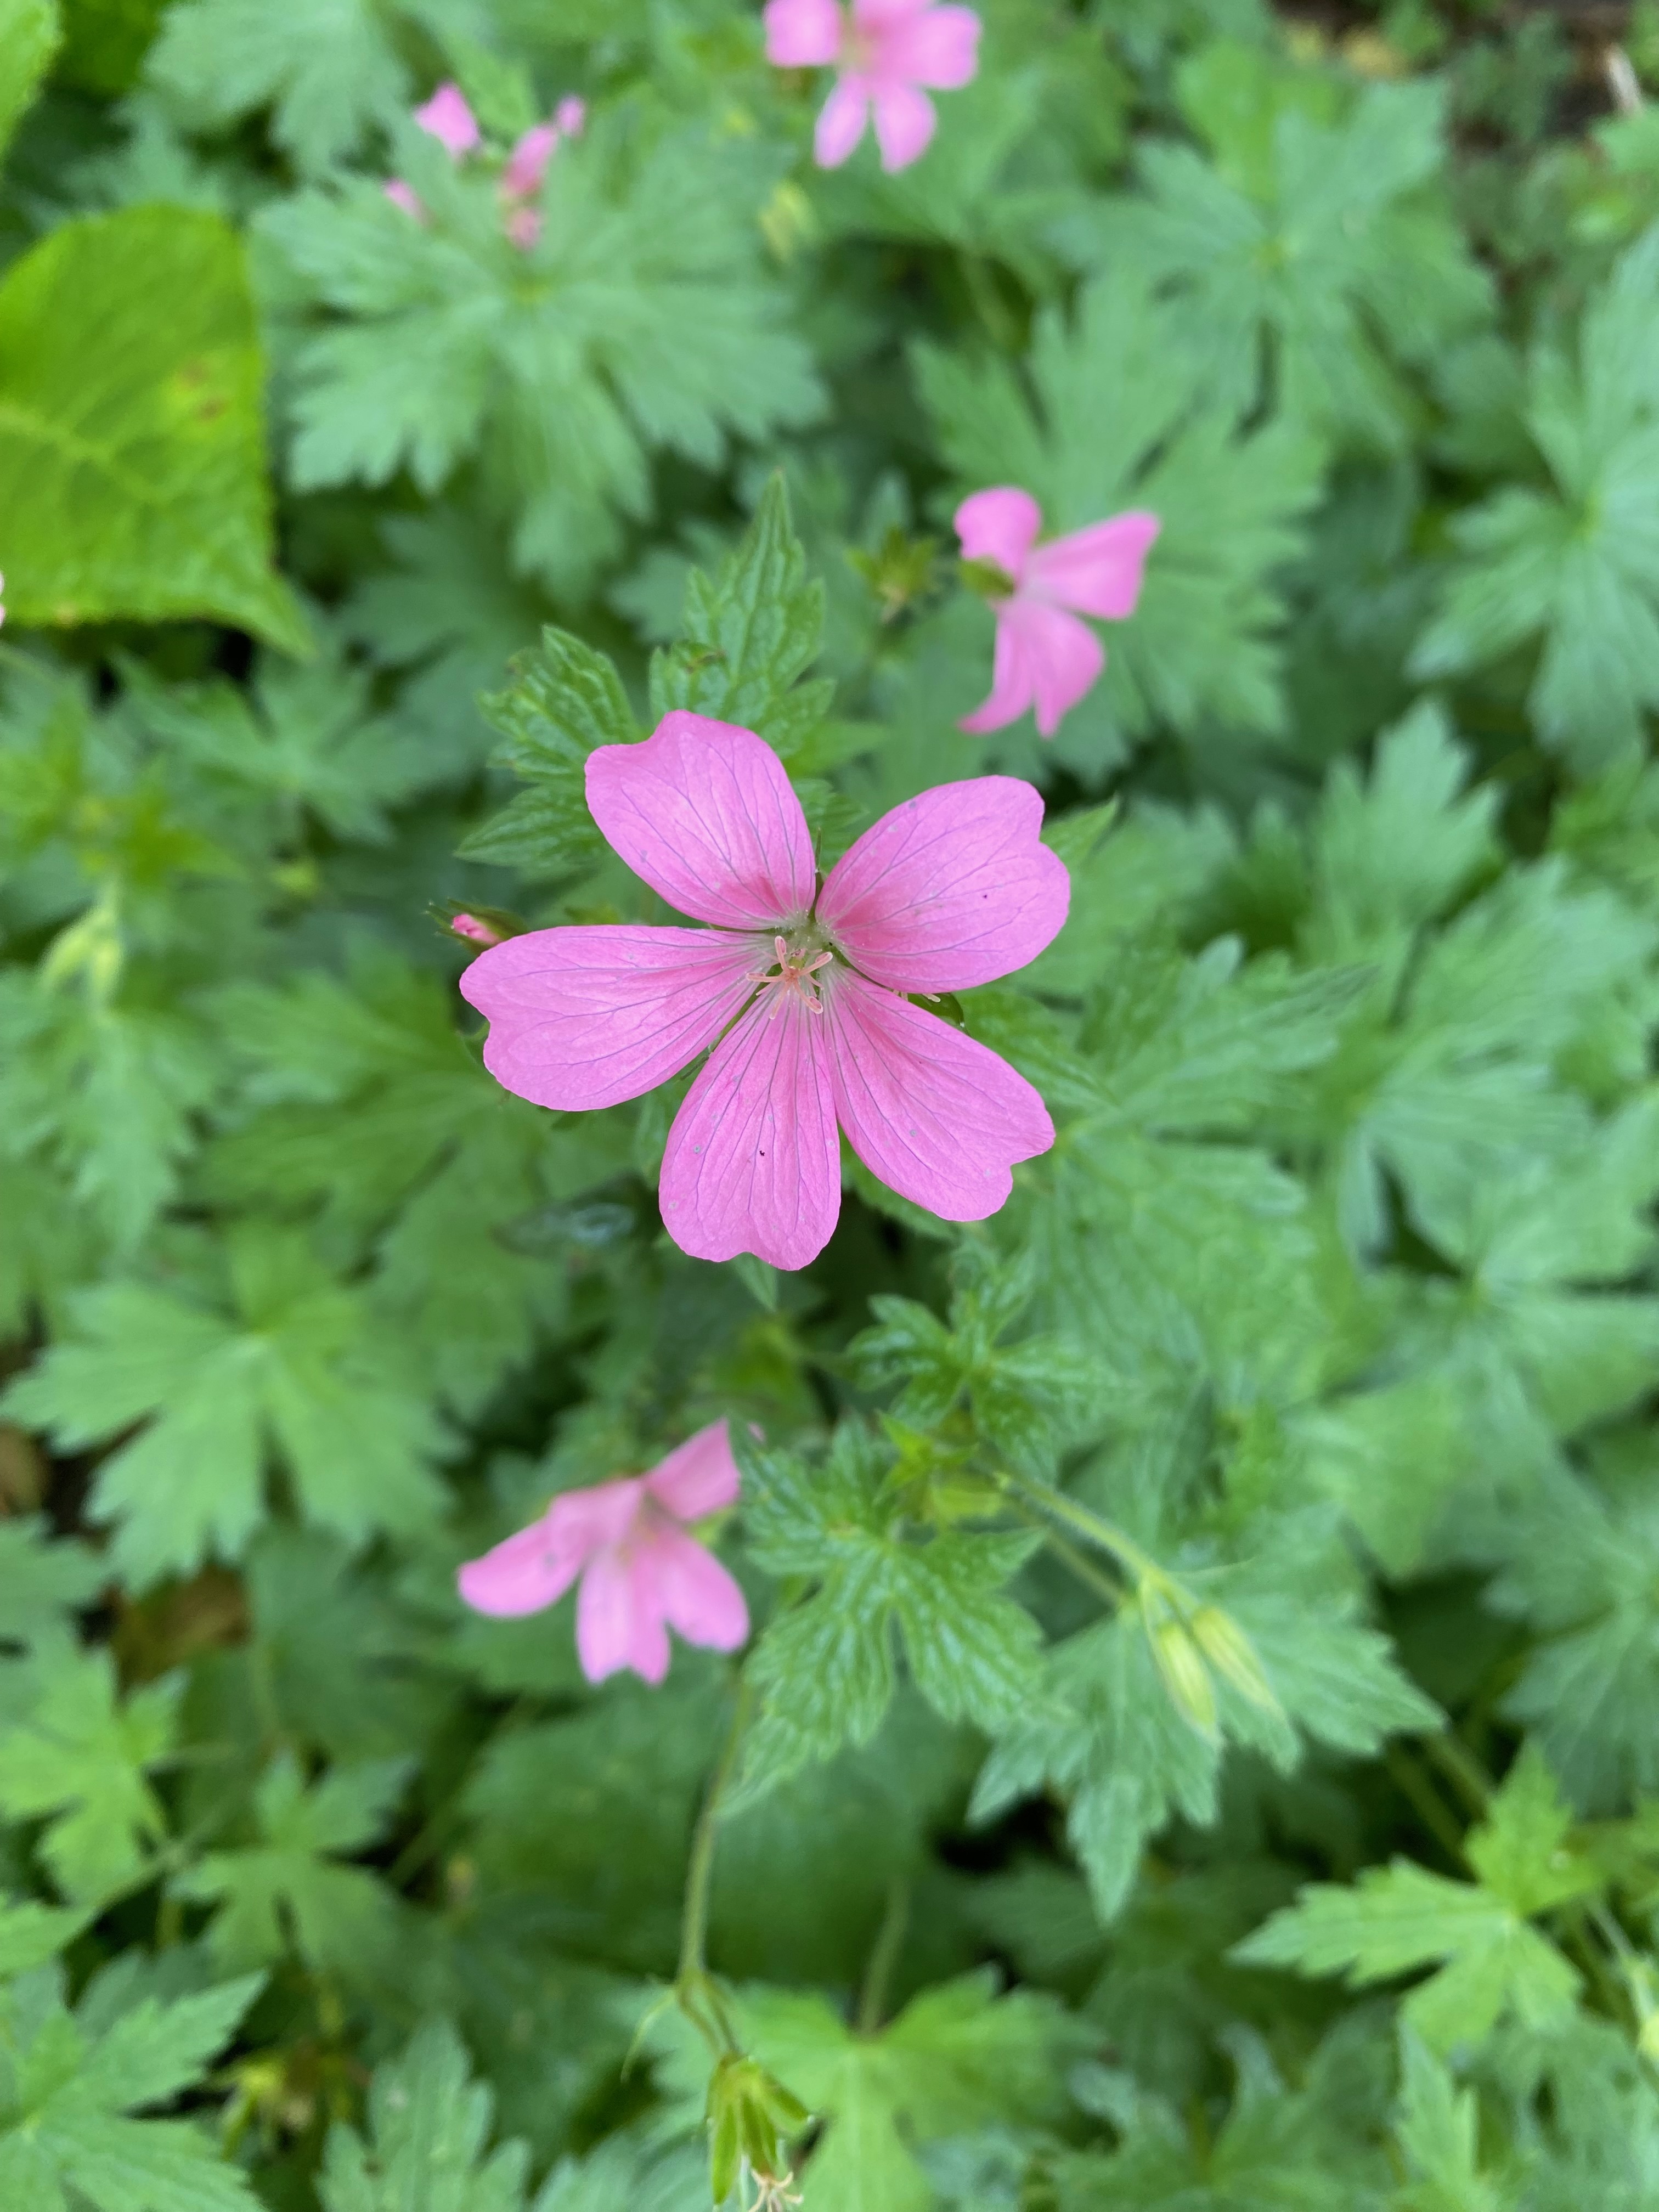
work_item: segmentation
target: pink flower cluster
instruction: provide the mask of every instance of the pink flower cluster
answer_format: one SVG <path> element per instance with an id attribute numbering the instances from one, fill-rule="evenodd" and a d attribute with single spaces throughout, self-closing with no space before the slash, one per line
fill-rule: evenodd
<path id="1" fill-rule="evenodd" d="M 526 251 L 539 235 L 542 218 L 533 202 L 539 194 L 554 153 L 563 138 L 580 137 L 586 120 L 586 103 L 572 94 L 560 101 L 551 119 L 525 132 L 516 142 L 501 172 L 499 186 L 506 234 L 514 245 Z M 459 162 L 481 147 L 482 132 L 468 102 L 458 86 L 447 82 L 413 114 L 416 122 Z M 408 182 L 398 178 L 386 184 L 386 196 L 416 220 L 424 221 L 427 211 Z"/>
<path id="2" fill-rule="evenodd" d="M 743 1592 L 725 1568 L 684 1527 L 735 1503 L 740 1483 L 724 1420 L 703 1429 L 643 1476 L 613 1480 L 560 1495 L 537 1522 L 460 1569 L 457 1581 L 463 1601 L 479 1613 L 501 1617 L 522 1616 L 550 1607 L 580 1577 L 575 1634 L 579 1660 L 588 1679 L 595 1682 L 627 1668 L 653 1685 L 665 1679 L 670 1662 L 669 1627 L 692 1644 L 728 1652 L 742 1645 L 750 1631 Z"/>
<path id="3" fill-rule="evenodd" d="M 933 139 L 938 117 L 927 89 L 955 89 L 968 84 L 976 74 L 980 19 L 971 9 L 927 0 L 854 0 L 845 9 L 836 0 L 769 0 L 763 12 L 768 59 L 781 67 L 835 66 L 838 76 L 815 128 L 815 159 L 823 168 L 838 167 L 852 155 L 872 118 L 882 166 L 888 172 L 899 171 L 918 160 Z"/>
<path id="4" fill-rule="evenodd" d="M 1020 488 L 1001 487 L 974 494 L 957 507 L 955 521 L 964 560 L 988 562 L 1006 578 L 1009 589 L 992 600 L 997 624 L 992 692 L 981 707 L 959 724 L 964 731 L 981 735 L 1005 727 L 1034 707 L 1038 732 L 1047 738 L 1097 681 L 1105 666 L 1105 650 L 1079 615 L 1122 620 L 1133 613 L 1139 600 L 1147 555 L 1161 529 L 1158 516 L 1133 509 L 1039 546 L 1036 542 L 1042 517 L 1036 501 Z"/>
<path id="5" fill-rule="evenodd" d="M 973 988 L 1024 966 L 1049 944 L 1066 920 L 1071 885 L 1063 863 L 1040 842 L 1042 799 L 1030 784 L 996 775 L 934 788 L 897 806 L 865 833 L 820 881 L 806 819 L 776 753 L 748 730 L 677 709 L 642 743 L 598 748 L 586 763 L 586 800 L 601 832 L 630 868 L 673 907 L 709 927 L 570 926 L 518 935 L 481 953 L 462 976 L 462 993 L 490 1023 L 484 1063 L 507 1090 L 557 1111 L 600 1109 L 652 1091 L 713 1047 L 671 1126 L 659 1200 L 668 1232 L 687 1254 L 717 1261 L 746 1252 L 787 1270 L 805 1267 L 835 1231 L 841 1201 L 840 1128 L 872 1174 L 909 1200 L 948 1220 L 979 1220 L 998 1211 L 1011 1192 L 1012 1166 L 1049 1148 L 1054 1126 L 1036 1089 L 998 1055 L 912 999 Z"/>

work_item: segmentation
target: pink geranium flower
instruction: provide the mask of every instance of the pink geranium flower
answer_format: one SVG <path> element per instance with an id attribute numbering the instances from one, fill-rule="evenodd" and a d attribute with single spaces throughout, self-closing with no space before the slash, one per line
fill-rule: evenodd
<path id="1" fill-rule="evenodd" d="M 500 179 L 504 229 L 510 240 L 523 250 L 533 246 L 541 231 L 541 215 L 530 203 L 540 193 L 552 156 L 562 137 L 579 136 L 586 124 L 586 102 L 572 94 L 560 101 L 552 119 L 523 132 L 510 152 Z M 456 85 L 447 82 L 422 106 L 414 111 L 414 120 L 459 161 L 482 145 L 482 131 L 465 96 Z M 398 178 L 385 185 L 386 198 L 418 221 L 425 221 L 426 210 L 410 184 Z"/>
<path id="2" fill-rule="evenodd" d="M 854 0 L 845 9 L 835 0 L 769 0 L 763 12 L 768 58 L 780 67 L 837 66 L 838 80 L 817 119 L 814 156 L 821 167 L 836 167 L 848 160 L 863 137 L 872 112 L 883 169 L 897 172 L 916 161 L 926 149 L 937 126 L 934 106 L 923 88 L 953 90 L 969 83 L 976 73 L 980 20 L 971 9 L 927 0 Z"/>
<path id="3" fill-rule="evenodd" d="M 954 520 L 964 559 L 993 562 L 1009 580 L 1012 591 L 994 601 L 996 635 L 993 690 L 982 706 L 958 725 L 963 731 L 982 734 L 1011 725 L 1035 704 L 1037 731 L 1047 738 L 1098 678 L 1106 662 L 1100 640 L 1077 615 L 1121 620 L 1133 613 L 1139 596 L 1147 553 L 1162 527 L 1158 515 L 1134 509 L 1041 545 L 1035 544 L 1042 519 L 1037 501 L 1021 489 L 1004 487 L 974 494 L 958 507 Z"/>
<path id="4" fill-rule="evenodd" d="M 684 1526 L 735 1503 L 740 1485 L 725 1420 L 702 1430 L 644 1476 L 606 1482 L 557 1496 L 541 1519 L 459 1570 L 458 1584 L 464 1601 L 478 1612 L 498 1617 L 520 1617 L 550 1607 L 580 1577 L 576 1625 L 577 1651 L 585 1674 L 594 1682 L 629 1668 L 653 1685 L 664 1680 L 670 1662 L 669 1626 L 690 1644 L 725 1651 L 738 1649 L 749 1635 L 749 1617 L 742 1591 L 725 1567 Z"/>
<path id="5" fill-rule="evenodd" d="M 414 120 L 425 132 L 435 138 L 457 159 L 475 149 L 481 143 L 480 128 L 466 99 L 457 85 L 448 82 L 440 85 L 429 100 L 414 111 Z"/>
<path id="6" fill-rule="evenodd" d="M 841 1205 L 838 1127 L 880 1181 L 940 1217 L 969 1221 L 994 1214 L 1010 1195 L 1012 1164 L 1048 1150 L 1054 1128 L 1037 1091 L 995 1054 L 902 994 L 951 992 L 994 981 L 1033 960 L 1062 927 L 1070 898 L 1066 869 L 1039 841 L 1043 802 L 1030 784 L 994 776 L 935 788 L 896 808 L 861 836 L 819 885 L 811 836 L 799 801 L 775 751 L 749 730 L 675 710 L 647 742 L 597 749 L 586 767 L 588 806 L 611 847 L 665 900 L 709 928 L 582 926 L 528 933 L 483 952 L 460 979 L 463 994 L 491 1023 L 484 1063 L 508 1091 L 556 1110 L 602 1109 L 653 1090 L 714 1047 L 673 1121 L 663 1163 L 659 1200 L 669 1233 L 689 1255 L 720 1261 L 747 1251 L 784 1269 L 804 1267 L 830 1241 Z"/>

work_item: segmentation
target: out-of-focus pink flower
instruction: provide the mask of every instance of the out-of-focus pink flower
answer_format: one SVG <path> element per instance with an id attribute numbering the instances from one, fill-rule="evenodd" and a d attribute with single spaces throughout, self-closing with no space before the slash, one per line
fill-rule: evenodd
<path id="1" fill-rule="evenodd" d="M 3 624 L 5 609 L 3 603 L 0 603 L 0 625 Z M 4 579 L 3 574 L 0 573 L 0 593 L 3 593 L 4 585 Z"/>
<path id="2" fill-rule="evenodd" d="M 1042 545 L 1035 544 L 1042 517 L 1036 501 L 1022 489 L 1002 487 L 972 495 L 956 511 L 955 522 L 965 560 L 990 562 L 1007 577 L 1013 589 L 993 602 L 996 629 L 993 690 L 983 706 L 959 723 L 963 730 L 980 735 L 1008 726 L 1034 706 L 1039 733 L 1050 738 L 1065 714 L 1085 695 L 1105 667 L 1105 653 L 1097 637 L 1077 615 L 1121 620 L 1133 614 L 1139 596 L 1147 553 L 1161 531 L 1158 515 L 1133 509 Z"/>
<path id="3" fill-rule="evenodd" d="M 815 159 L 823 167 L 836 167 L 850 158 L 872 116 L 883 167 L 890 173 L 918 160 L 932 139 L 938 118 L 927 89 L 956 89 L 969 82 L 976 73 L 980 19 L 971 9 L 929 0 L 854 0 L 845 9 L 834 0 L 769 0 L 763 16 L 769 60 L 783 67 L 836 66 L 837 82 L 819 116 L 815 136 Z"/>
<path id="4" fill-rule="evenodd" d="M 562 134 L 555 121 L 537 125 L 522 135 L 514 146 L 501 175 L 501 188 L 505 197 L 516 199 L 526 198 L 539 191 Z"/>
<path id="5" fill-rule="evenodd" d="M 461 912 L 452 916 L 450 927 L 454 934 L 484 946 L 492 946 L 502 942 L 501 933 L 488 923 L 468 913 Z"/>
<path id="6" fill-rule="evenodd" d="M 580 137 L 585 129 L 587 112 L 586 100 L 580 95 L 568 94 L 557 102 L 552 122 L 562 137 Z"/>
<path id="7" fill-rule="evenodd" d="M 720 1261 L 746 1251 L 787 1270 L 805 1267 L 834 1232 L 842 1194 L 837 1124 L 866 1166 L 887 1185 L 945 1218 L 975 1221 L 997 1212 L 1012 1191 L 1012 1165 L 1048 1149 L 1054 1128 L 1038 1092 L 998 1055 L 909 999 L 981 985 L 1027 964 L 1053 939 L 1067 914 L 1070 881 L 1062 862 L 1039 842 L 1043 802 L 1030 784 L 995 775 L 935 788 L 895 808 L 857 841 L 819 886 L 811 833 L 778 755 L 750 731 L 676 709 L 645 743 L 599 748 L 586 763 L 586 799 L 596 823 L 621 858 L 672 905 L 712 927 L 574 926 L 521 934 L 480 955 L 460 980 L 463 994 L 491 1023 L 484 1063 L 507 1089 L 552 1109 L 598 1109 L 648 1092 L 714 1047 L 674 1119 L 663 1164 L 659 1200 L 670 1236 L 691 1255 Z"/>
<path id="8" fill-rule="evenodd" d="M 738 1649 L 749 1634 L 749 1616 L 742 1591 L 725 1567 L 684 1526 L 736 1502 L 740 1485 L 725 1420 L 701 1431 L 644 1476 L 607 1482 L 557 1496 L 542 1518 L 459 1571 L 459 1589 L 466 1604 L 486 1615 L 516 1617 L 542 1610 L 556 1601 L 580 1576 L 576 1625 L 577 1651 L 585 1674 L 595 1683 L 625 1668 L 657 1685 L 669 1670 L 671 1626 L 689 1643 L 723 1651 Z"/>
<path id="9" fill-rule="evenodd" d="M 439 87 L 429 100 L 414 111 L 414 119 L 420 127 L 440 142 L 453 157 L 459 157 L 475 149 L 481 142 L 480 128 L 464 94 L 454 82 L 445 82 Z"/>
<path id="10" fill-rule="evenodd" d="M 426 213 L 424 206 L 410 185 L 401 178 L 388 180 L 384 187 L 385 197 L 408 215 L 418 222 L 425 222 Z"/>

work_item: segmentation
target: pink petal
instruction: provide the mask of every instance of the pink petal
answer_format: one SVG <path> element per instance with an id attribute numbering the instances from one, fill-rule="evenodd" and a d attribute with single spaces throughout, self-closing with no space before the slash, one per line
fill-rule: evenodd
<path id="1" fill-rule="evenodd" d="M 1018 720 L 1030 707 L 1036 696 L 1036 676 L 1026 631 L 1015 615 L 1019 602 L 1011 598 L 997 606 L 993 685 L 989 696 L 972 714 L 961 718 L 957 726 L 969 733 L 986 734 Z"/>
<path id="2" fill-rule="evenodd" d="M 623 1668 L 631 1668 L 650 1684 L 660 1683 L 668 1671 L 670 1651 L 666 1626 L 654 1593 L 652 1577 L 638 1558 L 610 1548 L 594 1557 L 582 1579 L 577 1603 L 576 1645 L 583 1672 L 595 1683 Z"/>
<path id="3" fill-rule="evenodd" d="M 1053 1125 L 1038 1092 L 998 1055 L 938 1018 L 842 968 L 825 994 L 830 1066 L 837 1118 L 860 1159 L 889 1188 L 948 1220 L 975 1220 L 996 1212 L 1011 1194 L 1012 1164 L 1048 1151 L 1054 1140 Z"/>
<path id="4" fill-rule="evenodd" d="M 458 157 L 475 149 L 480 143 L 480 130 L 468 103 L 458 86 L 449 82 L 441 85 L 428 101 L 414 111 L 414 120 L 422 129 L 440 141 L 453 156 Z"/>
<path id="5" fill-rule="evenodd" d="M 425 220 L 425 208 L 412 186 L 404 179 L 391 179 L 384 185 L 384 194 L 386 199 L 419 222 Z"/>
<path id="6" fill-rule="evenodd" d="M 934 5 L 934 0 L 852 0 L 852 12 L 854 23 L 859 30 L 868 33 L 882 33 L 894 26 L 925 15 Z"/>
<path id="7" fill-rule="evenodd" d="M 787 997 L 773 1011 L 769 992 L 720 1042 L 694 1083 L 671 1128 L 661 1173 L 659 1197 L 663 1219 L 676 1243 L 693 1256 L 720 1261 L 746 1251 L 782 1269 L 799 1269 L 817 1255 L 834 1232 L 840 1205 L 839 1155 L 824 1043 L 825 1017 L 810 1014 L 801 997 Z"/>
<path id="8" fill-rule="evenodd" d="M 634 1528 L 645 1495 L 646 1478 L 635 1476 L 587 1486 L 561 1493 L 553 1499 L 544 1519 L 557 1545 L 576 1550 L 585 1558 L 622 1542 Z"/>
<path id="9" fill-rule="evenodd" d="M 934 133 L 937 119 L 935 106 L 927 94 L 907 82 L 882 76 L 874 80 L 872 91 L 875 130 L 884 171 L 896 173 L 915 162 L 927 149 Z"/>
<path id="10" fill-rule="evenodd" d="M 541 233 L 544 218 L 539 209 L 521 205 L 513 210 L 507 216 L 503 226 L 505 234 L 510 242 L 521 251 L 527 251 L 534 246 Z"/>
<path id="11" fill-rule="evenodd" d="M 818 117 L 815 129 L 814 157 L 819 167 L 837 168 L 848 161 L 866 132 L 872 88 L 865 77 L 847 75 L 837 81 Z"/>
<path id="12" fill-rule="evenodd" d="M 894 809 L 860 836 L 830 872 L 819 901 L 819 918 L 862 975 L 902 992 L 933 993 L 974 988 L 1027 965 L 1057 936 L 1069 909 L 1070 881 L 1063 863 L 1040 842 L 1044 803 L 1034 787 L 1013 778 L 990 776 L 933 788 Z"/>
<path id="13" fill-rule="evenodd" d="M 750 1623 L 747 1607 L 741 1589 L 723 1565 L 702 1546 L 677 1528 L 665 1525 L 654 1530 L 636 1554 L 635 1570 L 637 1587 L 649 1588 L 652 1607 L 690 1644 L 723 1651 L 736 1650 L 748 1638 Z"/>
<path id="14" fill-rule="evenodd" d="M 939 89 L 955 89 L 968 84 L 976 74 L 981 24 L 977 14 L 964 6 L 945 5 L 908 15 L 886 32 L 880 46 L 878 71 L 912 84 Z"/>
<path id="15" fill-rule="evenodd" d="M 681 1521 L 692 1522 L 735 1503 L 739 1494 L 740 1475 L 731 1449 L 727 1422 L 723 1419 L 707 1426 L 672 1452 L 644 1479 L 647 1492 Z"/>
<path id="16" fill-rule="evenodd" d="M 1036 727 L 1041 737 L 1051 737 L 1061 719 L 1091 689 L 1104 668 L 1105 650 L 1093 631 L 1074 616 L 1037 602 L 1021 599 L 1012 602 L 1006 619 L 1020 629 L 1035 681 Z"/>
<path id="17" fill-rule="evenodd" d="M 965 499 L 956 510 L 954 520 L 964 560 L 988 560 L 998 565 L 1018 584 L 1024 572 L 1026 558 L 1041 526 L 1041 509 L 1030 494 L 1015 487 L 1000 487 L 976 493 Z"/>
<path id="18" fill-rule="evenodd" d="M 580 95 L 569 94 L 562 99 L 556 107 L 553 120 L 557 131 L 564 137 L 576 137 L 581 136 L 586 127 L 587 108 L 586 100 Z"/>
<path id="19" fill-rule="evenodd" d="M 544 1516 L 479 1557 L 461 1565 L 457 1578 L 460 1596 L 471 1609 L 494 1617 L 516 1617 L 539 1611 L 554 1603 L 573 1583 L 588 1555 L 588 1547 L 574 1540 L 573 1532 L 552 1530 Z"/>
<path id="20" fill-rule="evenodd" d="M 510 198 L 527 198 L 539 191 L 561 135 L 556 122 L 539 125 L 522 134 L 514 146 L 501 177 L 501 190 Z"/>
<path id="21" fill-rule="evenodd" d="M 776 753 L 751 732 L 681 709 L 666 714 L 650 739 L 640 744 L 601 747 L 590 756 L 586 771 L 589 809 L 604 836 L 632 870 L 681 912 L 728 928 L 775 928 L 808 914 L 817 883 L 811 842 L 801 807 Z"/>
<path id="22" fill-rule="evenodd" d="M 770 0 L 763 11 L 767 59 L 780 67 L 806 67 L 832 64 L 840 57 L 842 33 L 841 12 L 836 0 Z"/>
<path id="23" fill-rule="evenodd" d="M 1139 595 L 1147 552 L 1161 532 L 1160 518 L 1146 511 L 1128 511 L 1037 548 L 1030 557 L 1026 580 L 1032 591 L 1064 606 L 1099 618 L 1122 619 L 1133 614 Z"/>
<path id="24" fill-rule="evenodd" d="M 473 961 L 459 981 L 463 996 L 492 1024 L 483 1054 L 485 1065 L 504 1088 L 539 1105 L 566 1111 L 592 1110 L 641 1095 L 673 1076 L 716 1039 L 755 989 L 754 976 L 773 957 L 770 942 L 720 932 L 672 927 L 580 926 L 527 933 L 494 946 Z"/>

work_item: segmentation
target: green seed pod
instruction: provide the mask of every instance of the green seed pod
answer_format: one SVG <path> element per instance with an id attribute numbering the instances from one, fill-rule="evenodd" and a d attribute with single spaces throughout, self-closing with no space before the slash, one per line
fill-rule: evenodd
<path id="1" fill-rule="evenodd" d="M 1193 1618 L 1189 1627 L 1200 1651 L 1215 1670 L 1248 1700 L 1263 1711 L 1280 1711 L 1279 1703 L 1262 1668 L 1250 1638 L 1230 1614 L 1214 1605 L 1206 1605 Z"/>

